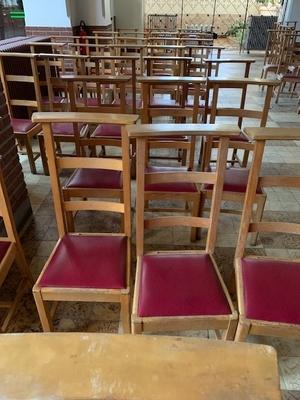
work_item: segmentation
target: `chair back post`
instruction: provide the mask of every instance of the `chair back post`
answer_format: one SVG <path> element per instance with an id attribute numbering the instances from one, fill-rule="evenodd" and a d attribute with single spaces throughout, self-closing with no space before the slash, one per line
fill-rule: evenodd
<path id="1" fill-rule="evenodd" d="M 206 252 L 212 254 L 214 251 L 216 241 L 217 229 L 217 222 L 219 218 L 220 212 L 220 204 L 221 206 L 223 188 L 227 158 L 229 143 L 229 137 L 220 137 L 220 145 L 218 151 L 216 170 L 216 181 L 213 187 L 212 200 L 210 215 L 211 222 L 208 229 L 206 247 Z"/>
<path id="2" fill-rule="evenodd" d="M 62 238 L 67 232 L 67 225 L 65 215 L 63 211 L 63 200 L 61 191 L 59 190 L 60 186 L 60 181 L 57 166 L 56 152 L 52 129 L 50 122 L 43 122 L 42 125 L 44 137 L 46 151 L 49 169 L 49 173 L 50 177 L 51 187 L 53 195 L 54 205 L 55 212 L 59 237 Z"/>
<path id="3" fill-rule="evenodd" d="M 145 195 L 144 191 L 145 183 L 145 175 L 144 173 L 146 165 L 146 158 L 147 142 L 144 138 L 136 137 L 136 148 L 137 152 L 136 161 L 136 167 L 137 171 L 136 180 L 136 185 L 137 189 L 136 196 L 136 253 L 137 257 L 143 255 L 144 251 L 144 223 L 145 201 Z"/>
<path id="4" fill-rule="evenodd" d="M 247 240 L 248 230 L 249 225 L 252 218 L 252 214 L 253 204 L 255 200 L 257 187 L 264 150 L 265 145 L 265 141 L 256 141 L 254 144 L 253 156 L 252 163 L 250 168 L 247 187 L 245 197 L 244 205 L 241 219 L 242 223 L 241 224 L 237 242 L 236 253 L 236 257 L 242 257 Z"/>

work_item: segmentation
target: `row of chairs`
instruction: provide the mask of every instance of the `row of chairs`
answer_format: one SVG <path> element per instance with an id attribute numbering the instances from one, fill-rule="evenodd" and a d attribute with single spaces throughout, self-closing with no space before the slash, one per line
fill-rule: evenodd
<path id="1" fill-rule="evenodd" d="M 131 211 L 130 168 L 130 140 L 135 139 L 137 144 L 136 244 L 137 258 L 137 268 L 131 320 L 133 333 L 203 329 L 223 330 L 225 339 L 244 340 L 248 334 L 291 336 L 299 335 L 299 293 L 297 284 L 300 266 L 299 261 L 278 260 L 244 256 L 248 233 L 277 231 L 287 233 L 300 234 L 299 224 L 291 223 L 258 222 L 252 220 L 252 211 L 257 188 L 282 186 L 300 188 L 300 177 L 272 176 L 260 177 L 261 164 L 266 140 L 300 140 L 300 129 L 266 128 L 247 128 L 245 132 L 254 145 L 253 161 L 250 170 L 236 254 L 236 263 L 239 309 L 237 314 L 213 256 L 215 245 L 230 136 L 239 136 L 239 129 L 223 126 L 191 124 L 133 125 L 122 128 L 122 160 L 80 157 L 58 157 L 55 150 L 52 127 L 52 123 L 103 123 L 103 117 L 93 113 L 39 113 L 33 115 L 33 122 L 42 123 L 49 163 L 51 184 L 59 234 L 60 238 L 33 289 L 34 296 L 44 331 L 52 330 L 52 318 L 58 301 L 117 302 L 121 304 L 121 318 L 124 332 L 130 332 Z M 147 161 L 146 150 L 148 141 L 160 135 L 175 137 L 184 132 L 191 136 L 219 137 L 218 160 L 216 170 L 203 172 L 187 171 L 146 172 Z M 149 216 L 145 209 L 145 193 L 148 186 L 176 182 L 213 186 L 211 210 L 208 217 L 198 216 Z M 122 177 L 123 195 L 120 203 L 96 198 L 82 199 L 83 193 L 65 195 L 72 177 L 65 184 L 61 184 L 59 173 L 65 169 L 74 169 L 76 175 L 79 171 L 92 169 L 104 176 L 108 171 Z M 207 229 L 206 247 L 204 251 L 169 251 L 145 252 L 145 230 L 168 227 L 185 226 Z M 93 234 L 74 232 L 74 226 L 70 222 L 76 211 L 109 211 L 123 215 L 122 234 Z M 134 122 L 134 116 L 128 116 L 126 121 L 110 113 L 106 121 L 118 120 L 121 125 Z M 11 236 L 10 240 L 22 251 L 19 243 Z M 8 204 L 6 198 L 1 209 Z M 88 145 L 84 140 L 82 146 Z"/>
<path id="2" fill-rule="evenodd" d="M 36 172 L 30 144 L 32 137 L 41 131 L 40 127 L 23 118 L 14 118 L 16 107 L 25 106 L 30 109 L 58 111 L 57 110 L 112 112 L 123 113 L 136 110 L 136 77 L 126 75 L 108 76 L 96 74 L 92 75 L 83 74 L 91 65 L 91 61 L 81 56 L 75 58 L 80 74 L 70 75 L 66 69 L 66 66 L 62 67 L 61 61 L 46 55 L 37 56 L 33 54 L 19 55 L 29 59 L 31 71 L 24 75 L 17 75 L 9 74 L 4 64 L 4 57 L 16 57 L 16 54 L 9 54 L 1 57 L 1 76 L 15 132 L 19 140 L 24 141 L 29 149 L 28 153 L 32 173 Z M 210 114 L 210 122 L 214 123 L 216 118 L 220 116 L 238 116 L 240 127 L 244 117 L 257 117 L 261 119 L 261 126 L 265 125 L 271 98 L 272 88 L 279 83 L 275 81 L 246 79 L 228 79 L 192 77 L 145 77 L 137 78 L 137 82 L 142 88 L 142 97 L 140 102 L 142 122 L 149 123 L 154 116 L 171 116 L 179 119 L 191 117 L 193 122 L 197 122 L 199 113 L 205 122 Z M 255 85 L 266 85 L 268 88 L 262 113 L 245 109 L 245 103 L 248 87 Z M 218 103 L 218 96 L 219 90 L 236 89 L 241 92 L 241 101 L 238 109 L 231 107 L 222 108 Z M 67 126 L 57 125 L 55 131 L 56 142 L 59 150 L 62 142 L 76 142 L 71 123 Z M 23 87 L 23 95 L 28 98 L 28 91 L 24 92 L 24 84 L 28 90 L 29 84 L 33 87 L 32 100 L 21 98 L 22 90 L 15 91 L 17 85 Z M 116 133 L 120 140 L 120 130 L 116 129 L 112 132 L 105 134 L 103 140 L 116 140 Z M 47 173 L 47 166 L 43 143 L 43 137 L 39 135 L 41 152 L 44 169 Z M 51 70 L 59 66 L 65 74 L 58 77 L 52 76 Z M 102 61 L 101 57 L 93 66 L 98 73 Z M 160 98 L 154 95 L 166 93 L 175 98 Z M 67 56 L 65 60 L 74 61 L 73 56 Z M 194 142 L 189 145 L 193 153 Z M 70 103 L 70 95 L 75 99 Z M 110 97 L 107 101 L 104 94 Z M 193 164 L 193 154 L 190 159 Z M 132 95 L 130 99 L 128 89 Z"/>

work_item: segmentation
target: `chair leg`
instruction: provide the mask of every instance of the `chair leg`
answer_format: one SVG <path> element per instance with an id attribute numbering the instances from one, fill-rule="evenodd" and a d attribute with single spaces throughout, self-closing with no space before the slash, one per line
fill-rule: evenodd
<path id="1" fill-rule="evenodd" d="M 225 331 L 224 336 L 224 340 L 228 340 L 233 341 L 235 338 L 238 322 L 238 320 L 236 319 L 230 319 L 227 330 Z"/>
<path id="2" fill-rule="evenodd" d="M 245 341 L 249 333 L 250 327 L 250 325 L 244 321 L 243 321 L 240 319 L 238 323 L 238 324 L 235 337 L 234 340 L 237 341 Z"/>
<path id="3" fill-rule="evenodd" d="M 142 334 L 142 324 L 143 323 L 139 322 L 132 321 L 131 324 L 131 330 L 132 334 Z"/>
<path id="4" fill-rule="evenodd" d="M 263 214 L 266 201 L 266 196 L 262 196 L 257 199 L 257 201 L 256 210 L 253 219 L 254 222 L 260 222 L 262 219 Z M 252 235 L 251 241 L 251 245 L 255 246 L 256 245 L 257 245 L 258 236 L 258 232 L 254 232 Z"/>
<path id="5" fill-rule="evenodd" d="M 122 323 L 123 329 L 123 333 L 131 333 L 130 326 L 130 296 L 129 294 L 127 295 L 122 296 L 121 303 L 121 310 L 120 315 Z"/>
<path id="6" fill-rule="evenodd" d="M 40 152 L 42 162 L 44 173 L 45 175 L 49 175 L 49 172 L 47 158 L 45 150 L 44 139 L 43 135 L 41 134 L 39 134 L 38 137 Z"/>
<path id="7" fill-rule="evenodd" d="M 31 173 L 34 174 L 36 174 L 37 173 L 34 159 L 34 155 L 32 149 L 31 141 L 27 136 L 24 141 L 24 142 L 26 149 L 28 159 Z"/>
<path id="8" fill-rule="evenodd" d="M 33 289 L 33 294 L 37 309 L 42 327 L 44 332 L 49 332 L 53 331 L 53 327 L 49 309 L 48 308 L 47 304 L 43 301 L 40 289 L 35 286 Z"/>
<path id="9" fill-rule="evenodd" d="M 198 195 L 196 199 L 193 202 L 191 213 L 193 217 L 198 217 L 200 214 L 200 206 L 201 202 L 200 197 L 201 199 L 201 193 L 198 193 Z M 195 242 L 197 239 L 198 228 L 196 227 L 192 227 L 191 230 L 191 242 Z"/>
<path id="10" fill-rule="evenodd" d="M 244 154 L 243 156 L 242 163 L 241 167 L 244 168 L 246 168 L 248 163 L 249 155 L 249 150 L 244 150 Z"/>

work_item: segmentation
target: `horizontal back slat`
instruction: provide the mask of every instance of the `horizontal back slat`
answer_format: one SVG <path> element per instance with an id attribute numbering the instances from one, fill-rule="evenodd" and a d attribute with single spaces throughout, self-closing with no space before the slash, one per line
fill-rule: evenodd
<path id="1" fill-rule="evenodd" d="M 216 174 L 209 172 L 191 172 L 188 171 L 184 172 L 169 172 L 145 173 L 145 183 L 148 184 L 166 183 L 177 182 L 182 182 L 210 184 L 215 184 L 216 180 Z"/>
<path id="2" fill-rule="evenodd" d="M 210 222 L 210 218 L 205 218 L 185 216 L 166 216 L 160 217 L 154 219 L 148 219 L 144 221 L 144 229 L 153 229 L 155 228 L 166 227 L 183 226 L 190 227 L 209 228 Z"/>
<path id="3" fill-rule="evenodd" d="M 300 224 L 284 222 L 260 222 L 256 223 L 251 223 L 249 226 L 249 232 L 275 232 L 282 233 L 299 234 L 300 236 Z"/>
<path id="4" fill-rule="evenodd" d="M 299 188 L 300 190 L 300 177 L 286 176 L 266 176 L 264 177 L 260 177 L 258 182 L 261 187 L 284 187 Z"/>
<path id="5" fill-rule="evenodd" d="M 30 83 L 34 83 L 34 78 L 33 76 L 17 75 L 6 75 L 6 80 L 9 82 L 19 82 Z"/>
<path id="6" fill-rule="evenodd" d="M 95 158 L 79 157 L 61 157 L 57 159 L 57 164 L 60 169 L 66 169 L 87 168 L 91 168 L 104 169 L 122 171 L 123 169 L 122 160 L 114 159 Z"/>
<path id="7" fill-rule="evenodd" d="M 123 203 L 110 202 L 106 201 L 92 201 L 86 200 L 88 201 L 65 201 L 64 204 L 66 211 L 103 211 L 119 213 L 123 213 L 125 212 L 125 208 Z"/>

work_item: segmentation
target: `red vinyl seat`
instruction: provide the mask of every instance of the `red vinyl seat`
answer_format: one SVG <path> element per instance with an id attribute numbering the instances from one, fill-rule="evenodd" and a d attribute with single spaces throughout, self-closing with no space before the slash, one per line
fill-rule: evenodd
<path id="1" fill-rule="evenodd" d="M 127 238 L 122 236 L 65 235 L 60 241 L 45 270 L 39 283 L 39 287 L 89 288 L 118 289 L 126 288 L 126 270 Z"/>
<path id="2" fill-rule="evenodd" d="M 26 119 L 12 118 L 11 120 L 11 124 L 13 128 L 14 132 L 20 133 L 24 133 L 25 134 L 31 130 L 36 124 L 31 121 L 30 119 Z"/>
<path id="3" fill-rule="evenodd" d="M 300 324 L 300 290 L 299 286 L 300 278 L 300 262 L 290 262 L 288 261 L 245 258 L 241 260 L 242 272 L 242 276 L 244 287 L 245 317 L 249 319 L 274 322 L 296 324 Z"/>
<path id="4" fill-rule="evenodd" d="M 210 256 L 207 254 L 161 254 L 159 255 L 147 255 L 142 257 L 140 288 L 140 294 L 138 304 L 138 315 L 141 317 L 186 316 L 199 315 L 227 315 L 231 313 L 231 310 L 219 280 L 214 269 Z"/>
<path id="5" fill-rule="evenodd" d="M 7 241 L 0 241 L 0 262 L 2 261 L 6 254 L 9 247 L 10 247 L 11 243 L 9 241 L 5 242 Z"/>
<path id="6" fill-rule="evenodd" d="M 120 125 L 112 124 L 100 124 L 102 125 L 98 125 L 91 136 L 92 137 L 107 137 L 120 138 L 121 140 L 121 127 Z"/>
<path id="7" fill-rule="evenodd" d="M 232 192 L 245 193 L 246 191 L 249 173 L 249 170 L 245 168 L 230 168 L 225 171 L 224 183 L 223 190 L 226 191 Z M 213 189 L 213 185 L 209 184 L 207 184 L 204 186 L 206 190 L 211 190 Z M 257 188 L 257 194 L 262 194 L 262 192 L 261 188 Z"/>
<path id="8" fill-rule="evenodd" d="M 120 171 L 111 170 L 103 169 L 104 170 L 96 169 L 91 169 L 85 168 L 75 170 L 74 172 L 66 183 L 64 187 L 67 188 L 81 188 L 88 189 L 92 188 L 111 189 L 122 189 L 122 175 Z"/>
<path id="9" fill-rule="evenodd" d="M 166 183 L 145 184 L 145 191 L 151 191 L 174 192 L 187 192 L 191 193 L 199 191 L 194 183 L 186 182 L 169 182 Z M 151 166 L 147 168 L 146 173 L 173 172 L 182 172 L 187 171 L 187 167 L 171 167 L 155 166 Z"/>
<path id="10" fill-rule="evenodd" d="M 71 123 L 53 123 L 52 126 L 52 131 L 54 136 L 59 135 L 72 136 L 74 135 L 74 131 L 73 124 Z M 81 131 L 84 125 L 85 124 L 79 124 L 79 130 Z"/>

